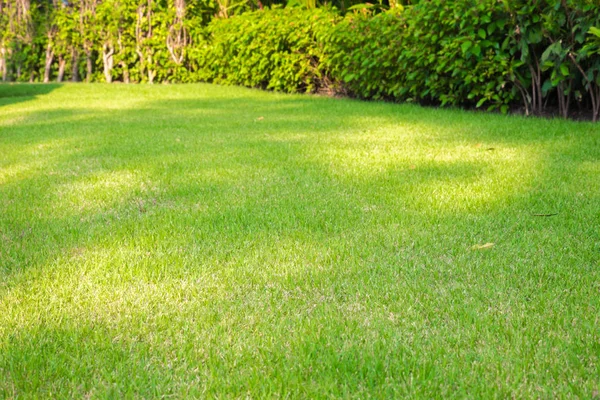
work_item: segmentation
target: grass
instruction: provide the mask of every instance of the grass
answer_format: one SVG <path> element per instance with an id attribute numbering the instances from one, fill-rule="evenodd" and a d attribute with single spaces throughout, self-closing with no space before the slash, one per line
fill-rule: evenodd
<path id="1" fill-rule="evenodd" d="M 0 85 L 0 398 L 286 397 L 299 398 L 454 398 L 592 398 L 600 387 L 600 125 L 304 96 L 293 96 L 206 85 L 148 86 L 68 85 Z"/>

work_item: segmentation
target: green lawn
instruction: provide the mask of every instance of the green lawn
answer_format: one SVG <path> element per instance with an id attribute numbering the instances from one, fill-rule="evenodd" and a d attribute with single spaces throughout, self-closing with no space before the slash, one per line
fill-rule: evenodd
<path id="1" fill-rule="evenodd" d="M 307 96 L 293 96 L 211 85 L 143 86 L 84 84 L 55 86 L 0 85 L 0 397 L 107 398 L 197 397 L 388 398 L 397 397 L 442 398 L 552 398 L 597 396 L 600 385 L 600 125 Z"/>

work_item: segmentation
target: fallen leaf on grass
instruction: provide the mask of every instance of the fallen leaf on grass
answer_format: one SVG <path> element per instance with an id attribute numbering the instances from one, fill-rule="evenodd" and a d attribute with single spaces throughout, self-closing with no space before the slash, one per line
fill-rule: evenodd
<path id="1" fill-rule="evenodd" d="M 264 120 L 264 117 L 260 116 L 262 117 L 258 117 L 256 120 L 256 121 L 260 121 Z"/>
<path id="2" fill-rule="evenodd" d="M 557 213 L 534 213 L 533 216 L 542 217 L 549 217 L 554 216 L 559 214 Z"/>
<path id="3" fill-rule="evenodd" d="M 473 246 L 472 247 L 473 250 L 487 249 L 492 247 L 496 244 L 494 243 L 486 243 L 484 244 L 477 244 Z"/>

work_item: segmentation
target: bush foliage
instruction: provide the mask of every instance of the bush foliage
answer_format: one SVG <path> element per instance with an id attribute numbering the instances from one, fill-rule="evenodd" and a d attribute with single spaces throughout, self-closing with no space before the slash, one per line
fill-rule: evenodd
<path id="1" fill-rule="evenodd" d="M 600 112 L 600 14 L 594 0 L 428 0 L 382 3 L 393 7 L 354 6 L 344 17 L 334 8 L 315 7 L 319 2 L 295 1 L 286 8 L 279 6 L 265 7 L 261 1 L 237 3 L 226 0 L 81 0 L 76 3 L 21 0 L 0 0 L 0 70 L 3 80 L 34 81 L 67 80 L 142 82 L 216 82 L 289 92 L 312 92 L 327 89 L 362 98 L 417 102 L 427 104 L 478 107 L 505 112 L 518 105 L 528 114 L 543 114 L 549 108 L 566 117 L 575 110 L 591 110 L 596 120 Z"/>
<path id="2" fill-rule="evenodd" d="M 208 27 L 208 42 L 201 53 L 202 67 L 202 79 L 219 83 L 241 85 L 290 92 L 311 92 L 327 84 L 321 69 L 321 60 L 323 56 L 323 50 L 319 36 L 324 34 L 340 18 L 334 13 L 324 9 L 307 10 L 290 8 L 286 9 L 276 8 L 268 11 L 260 11 L 248 13 L 228 19 L 215 19 Z"/>
<path id="3" fill-rule="evenodd" d="M 507 20 L 500 18 L 502 7 L 495 0 L 479 1 L 472 0 L 451 2 L 439 0 L 420 3 L 403 11 L 393 10 L 375 16 L 357 15 L 347 16 L 333 31 L 328 48 L 331 57 L 330 64 L 332 73 L 342 81 L 351 92 L 362 98 L 388 99 L 438 104 L 463 105 L 477 105 L 490 104 L 491 108 L 504 107 L 514 100 L 514 94 L 505 88 L 512 61 L 506 47 L 504 31 Z"/>

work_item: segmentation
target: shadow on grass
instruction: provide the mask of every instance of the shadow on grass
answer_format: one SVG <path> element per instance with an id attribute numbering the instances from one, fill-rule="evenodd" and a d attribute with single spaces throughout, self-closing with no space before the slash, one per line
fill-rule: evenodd
<path id="1" fill-rule="evenodd" d="M 54 90 L 61 87 L 61 84 L 24 84 L 0 83 L 0 107 L 28 101 L 35 99 L 39 96 L 43 96 L 49 94 Z"/>
<path id="2" fill-rule="evenodd" d="M 599 156 L 598 127 L 587 124 L 468 114 L 454 111 L 305 97 L 267 95 L 243 90 L 238 98 L 165 99 L 118 112 L 79 108 L 39 111 L 23 122 L 5 128 L 15 146 L 2 176 L 0 215 L 0 305 L 7 315 L 37 308 L 36 300 L 25 299 L 31 292 L 50 300 L 47 316 L 85 327 L 83 335 L 53 322 L 33 321 L 30 333 L 11 320 L 6 329 L 22 336 L 3 347 L 0 367 L 12 374 L 23 364 L 40 383 L 53 374 L 93 386 L 128 354 L 135 360 L 118 371 L 116 381 L 127 388 L 127 375 L 136 373 L 152 350 L 159 354 L 147 364 L 158 372 L 140 378 L 152 381 L 174 367 L 184 371 L 199 370 L 206 378 L 205 388 L 218 383 L 218 375 L 232 374 L 231 394 L 242 394 L 250 381 L 265 385 L 267 378 L 318 382 L 304 392 L 318 395 L 331 390 L 330 384 L 354 381 L 346 389 L 348 394 L 378 387 L 385 396 L 386 378 L 395 375 L 408 382 L 416 373 L 435 395 L 446 382 L 456 382 L 464 390 L 496 380 L 503 350 L 532 363 L 510 369 L 528 373 L 532 364 L 542 365 L 543 382 L 561 381 L 573 360 L 556 363 L 551 347 L 576 348 L 559 335 L 590 333 L 587 326 L 572 327 L 572 318 L 586 318 L 579 306 L 593 295 L 599 244 L 597 205 L 600 201 L 596 171 Z M 154 344 L 117 346 L 109 343 L 127 330 Z M 477 363 L 474 382 L 464 374 L 456 360 L 472 357 Z M 471 251 L 472 244 L 495 242 L 501 254 Z M 49 353 L 67 369 L 60 372 L 42 364 Z M 559 218 L 534 219 L 531 212 L 560 211 Z M 513 339 L 522 325 L 530 329 L 531 337 Z M 558 321 L 554 328 L 538 329 L 540 320 Z M 195 376 L 187 371 L 179 379 L 192 386 Z M 523 381 L 515 373 L 504 390 Z M 117 325 L 93 336 L 96 324 L 103 326 Z M 545 342 L 533 357 L 528 348 Z M 47 346 L 47 354 L 35 351 L 38 345 Z M 450 358 L 450 367 L 437 361 Z M 234 366 L 255 365 L 244 371 Z M 78 359 L 64 359 L 71 351 Z"/>
<path id="3" fill-rule="evenodd" d="M 3 349 L 0 353 L 0 366 L 4 367 L 2 383 L 0 387 L 0 395 L 7 398 L 19 397 L 28 392 L 34 392 L 44 396 L 66 398 L 78 397 L 131 398 L 138 397 L 151 398 L 169 395 L 173 388 L 169 387 L 168 370 L 150 361 L 152 357 L 146 344 L 133 342 L 127 338 L 117 340 L 107 332 L 107 328 L 101 324 L 97 324 L 80 327 L 36 327 L 26 334 L 19 337 L 11 337 L 3 345 Z M 78 383 L 74 388 L 64 384 L 69 381 Z"/>

